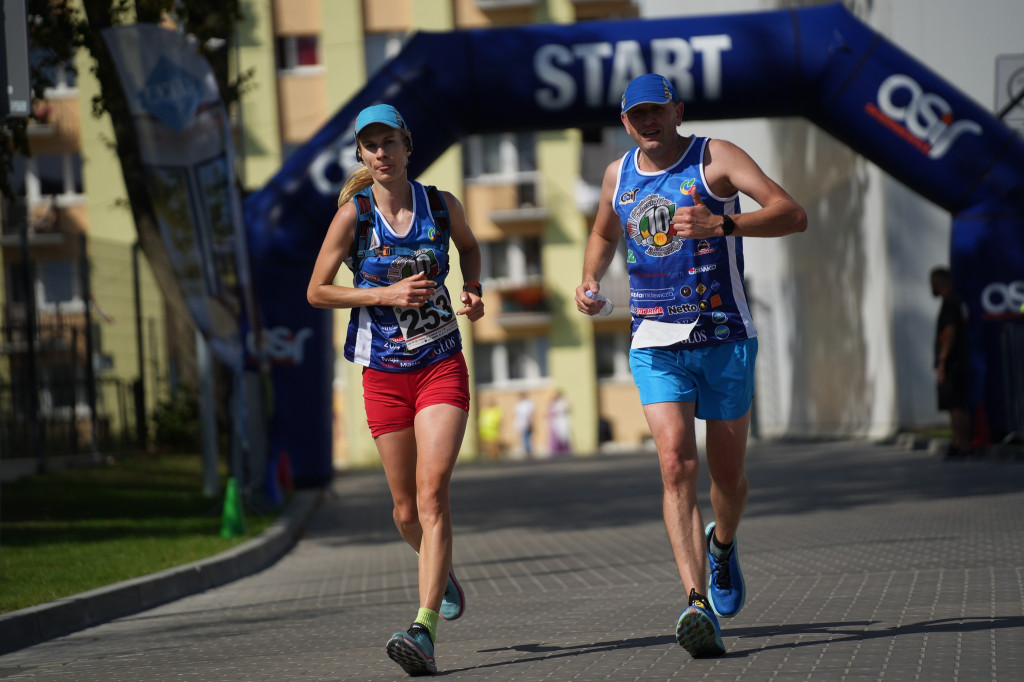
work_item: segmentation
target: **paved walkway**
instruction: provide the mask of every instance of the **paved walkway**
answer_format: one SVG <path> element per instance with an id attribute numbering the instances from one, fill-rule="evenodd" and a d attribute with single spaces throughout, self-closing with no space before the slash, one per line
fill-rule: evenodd
<path id="1" fill-rule="evenodd" d="M 1024 462 L 994 460 L 948 461 L 920 451 L 860 443 L 754 445 L 749 455 L 751 494 L 739 545 L 749 591 L 743 613 L 724 623 L 725 658 L 693 661 L 674 641 L 674 624 L 683 606 L 683 596 L 660 518 L 660 481 L 654 454 L 603 456 L 581 460 L 458 467 L 453 485 L 457 569 L 467 593 L 468 611 L 460 621 L 440 624 L 438 662 L 443 677 L 454 680 L 957 680 L 1024 680 Z M 406 677 L 383 653 L 390 632 L 407 627 L 416 610 L 415 555 L 397 539 L 382 474 L 375 472 L 341 476 L 310 520 L 303 538 L 284 558 L 262 572 L 159 607 L 1 656 L 0 680 L 400 680 Z"/>

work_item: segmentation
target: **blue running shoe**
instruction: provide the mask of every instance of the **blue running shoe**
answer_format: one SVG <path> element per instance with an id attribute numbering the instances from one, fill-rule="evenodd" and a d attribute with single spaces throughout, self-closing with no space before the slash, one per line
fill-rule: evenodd
<path id="1" fill-rule="evenodd" d="M 407 632 L 396 632 L 387 643 L 386 651 L 389 658 L 399 664 L 407 674 L 414 676 L 432 674 L 437 672 L 434 656 L 434 646 L 428 628 L 418 623 L 413 623 Z"/>
<path id="2" fill-rule="evenodd" d="M 447 585 L 439 611 L 439 615 L 446 620 L 451 621 L 458 619 L 465 612 L 465 595 L 452 570 L 449 571 Z"/>
<path id="3" fill-rule="evenodd" d="M 711 552 L 711 543 L 716 522 L 710 522 L 705 530 L 710 571 L 708 587 L 708 598 L 712 609 L 719 617 L 732 617 L 739 613 L 745 602 L 745 584 L 738 560 L 738 542 L 734 537 L 732 549 L 728 557 L 720 558 Z"/>
<path id="4" fill-rule="evenodd" d="M 676 632 L 677 642 L 690 653 L 693 658 L 719 657 L 725 654 L 725 648 L 721 638 L 720 627 L 714 613 L 704 598 L 691 589 L 689 606 L 682 613 L 677 623 Z"/>

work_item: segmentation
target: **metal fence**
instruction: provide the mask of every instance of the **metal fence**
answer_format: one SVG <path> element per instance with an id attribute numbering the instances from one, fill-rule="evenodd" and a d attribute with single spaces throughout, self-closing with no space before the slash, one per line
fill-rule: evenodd
<path id="1" fill-rule="evenodd" d="M 0 451 L 5 459 L 29 458 L 48 456 L 85 454 L 96 451 L 113 452 L 141 447 L 138 435 L 138 415 L 135 397 L 135 383 L 117 378 L 97 378 L 96 383 L 96 410 L 94 418 L 89 406 L 77 398 L 88 394 L 85 380 L 71 382 L 42 384 L 37 388 L 40 395 L 38 415 L 33 419 L 30 409 L 29 387 L 24 383 L 0 381 Z"/>
<path id="2" fill-rule="evenodd" d="M 90 365 L 86 321 L 83 315 L 57 315 L 37 320 L 30 332 L 23 315 L 12 315 L 8 309 L 8 323 L 0 327 L 0 358 L 4 360 L 0 377 L 0 450 L 5 460 L 94 453 L 116 451 L 141 446 L 137 402 L 137 382 L 117 377 L 98 377 Z"/>

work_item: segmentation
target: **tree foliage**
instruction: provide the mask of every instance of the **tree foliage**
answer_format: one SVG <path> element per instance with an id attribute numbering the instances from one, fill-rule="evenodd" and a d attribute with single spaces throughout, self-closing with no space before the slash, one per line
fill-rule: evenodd
<path id="1" fill-rule="evenodd" d="M 229 107 L 236 102 L 250 74 L 230 74 L 229 61 L 237 22 L 242 19 L 241 0 L 81 0 L 74 4 L 69 0 L 27 0 L 29 42 L 31 51 L 30 80 L 34 100 L 43 101 L 46 90 L 54 85 L 49 75 L 57 65 L 72 69 L 79 50 L 85 50 L 90 58 L 90 70 L 100 84 L 100 90 L 91 103 L 93 116 L 111 115 L 116 127 L 127 110 L 117 75 L 102 38 L 102 29 L 136 22 L 172 25 L 195 38 L 198 51 L 211 63 L 223 99 Z M 29 155 L 27 130 L 28 118 L 10 118 L 0 126 L 0 193 L 11 197 L 10 175 L 15 154 Z M 118 134 L 117 145 L 123 159 L 132 153 L 122 147 L 129 141 Z"/>

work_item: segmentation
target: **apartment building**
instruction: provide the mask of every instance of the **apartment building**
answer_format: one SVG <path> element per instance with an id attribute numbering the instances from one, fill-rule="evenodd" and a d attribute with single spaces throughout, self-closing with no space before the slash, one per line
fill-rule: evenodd
<path id="1" fill-rule="evenodd" d="M 461 198 L 484 254 L 485 319 L 462 328 L 471 373 L 474 412 L 464 446 L 464 456 L 477 456 L 475 411 L 487 403 L 503 407 L 502 439 L 506 457 L 523 456 L 512 422 L 513 407 L 521 392 L 530 395 L 536 404 L 534 453 L 548 452 L 547 407 L 557 390 L 563 392 L 571 405 L 573 448 L 579 453 L 593 453 L 600 447 L 638 447 L 649 434 L 629 374 L 627 358 L 628 310 L 624 269 L 609 274 L 604 287 L 621 303 L 611 316 L 592 320 L 577 313 L 573 300 L 604 166 L 627 148 L 628 138 L 609 120 L 609 128 L 589 131 L 515 132 L 470 136 L 448 151 L 418 179 L 450 190 Z M 255 73 L 255 84 L 243 101 L 244 146 L 241 150 L 246 186 L 256 188 L 270 178 L 290 152 L 304 144 L 416 31 L 438 31 L 638 16 L 632 1 L 510 0 L 278 0 L 247 5 L 237 68 Z M 340 467 L 372 464 L 377 458 L 365 425 L 358 371 L 340 353 L 349 313 L 339 310 L 335 316 L 335 463 Z M 412 130 L 414 138 L 431 132 Z"/>
<path id="2" fill-rule="evenodd" d="M 15 158 L 11 182 L 14 198 L 4 202 L 0 258 L 3 268 L 0 286 L 3 316 L 0 344 L 0 444 L 6 457 L 76 454 L 127 446 L 144 446 L 148 439 L 145 418 L 168 389 L 168 351 L 162 298 L 145 261 L 135 250 L 135 227 L 127 205 L 119 162 L 108 144 L 114 137 L 108 121 L 91 116 L 91 100 L 98 88 L 83 57 L 77 65 L 61 64 L 48 73 L 53 86 L 34 105 L 28 125 L 30 156 Z M 38 62 L 42 56 L 39 48 L 30 48 L 30 59 Z"/>

